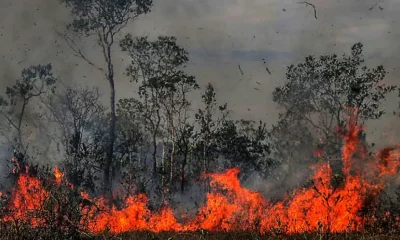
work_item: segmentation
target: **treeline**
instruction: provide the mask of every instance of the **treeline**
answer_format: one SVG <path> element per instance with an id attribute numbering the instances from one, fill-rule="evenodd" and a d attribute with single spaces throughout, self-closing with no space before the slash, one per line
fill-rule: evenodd
<path id="1" fill-rule="evenodd" d="M 10 174 L 16 175 L 32 162 L 26 130 L 33 127 L 28 110 L 34 107 L 40 108 L 41 121 L 48 123 L 48 130 L 53 131 L 61 153 L 60 166 L 65 172 L 69 182 L 90 191 L 110 195 L 114 188 L 122 186 L 126 193 L 154 191 L 164 194 L 166 189 L 171 192 L 186 191 L 191 183 L 202 181 L 202 173 L 236 167 L 241 169 L 241 177 L 245 178 L 255 172 L 280 182 L 283 188 L 291 188 L 302 182 L 296 178 L 311 163 L 330 160 L 335 173 L 334 184 L 341 184 L 341 161 L 331 161 L 340 157 L 344 133 L 349 119 L 355 114 L 360 122 L 371 119 L 378 119 L 385 113 L 382 103 L 388 94 L 397 87 L 382 84 L 387 73 L 382 66 L 371 69 L 363 66 L 362 44 L 358 43 L 351 48 L 351 52 L 340 57 L 334 54 L 324 55 L 319 57 L 309 56 L 302 62 L 288 67 L 286 76 L 287 80 L 282 86 L 275 89 L 272 100 L 281 107 L 282 112 L 277 123 L 271 128 L 267 128 L 265 123 L 231 118 L 228 105 L 219 101 L 213 85 L 199 86 L 196 78 L 184 71 L 189 59 L 187 50 L 177 44 L 177 39 L 172 36 L 161 36 L 154 40 L 144 37 L 134 37 L 128 34 L 121 39 L 115 38 L 129 23 L 151 10 L 152 0 L 122 0 L 114 1 L 92 0 L 62 0 L 71 11 L 74 19 L 60 35 L 74 53 L 84 62 L 101 72 L 109 84 L 110 106 L 102 106 L 98 89 L 77 86 L 60 89 L 55 88 L 62 79 L 54 75 L 51 64 L 32 66 L 22 70 L 21 78 L 7 88 L 0 101 L 2 122 L 14 146 L 14 153 Z M 75 45 L 76 37 L 97 41 L 103 65 L 96 65 Z M 115 85 L 116 80 L 136 82 L 138 86 L 138 96 L 118 100 Z M 126 79 L 115 79 L 113 58 L 121 51 L 131 60 L 126 70 Z M 192 94 L 199 91 L 202 95 L 200 107 L 196 110 L 190 101 Z"/>

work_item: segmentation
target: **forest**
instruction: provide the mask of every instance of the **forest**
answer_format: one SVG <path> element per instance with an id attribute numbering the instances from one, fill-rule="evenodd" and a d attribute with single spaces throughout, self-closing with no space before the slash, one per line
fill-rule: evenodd
<path id="1" fill-rule="evenodd" d="M 280 107 L 279 119 L 270 126 L 266 122 L 232 117 L 230 104 L 221 101 L 213 83 L 201 85 L 196 77 L 186 70 L 191 57 L 185 46 L 179 45 L 177 37 L 163 35 L 153 38 L 126 33 L 127 26 L 152 11 L 153 0 L 58 0 L 70 13 L 73 19 L 58 36 L 75 56 L 74 60 L 99 73 L 102 78 L 93 81 L 107 81 L 107 90 L 77 84 L 67 87 L 50 61 L 21 68 L 19 76 L 0 92 L 1 135 L 5 146 L 9 146 L 1 156 L 1 170 L 4 177 L 0 182 L 0 239 L 297 239 L 396 239 L 400 233 L 400 144 L 387 142 L 385 148 L 379 148 L 369 141 L 364 127 L 367 122 L 390 114 L 400 117 L 400 92 L 396 86 L 384 83 L 388 73 L 382 65 L 370 66 L 364 58 L 364 45 L 357 41 L 344 52 L 310 55 L 287 66 L 285 80 L 273 90 L 271 101 Z M 35 146 L 44 133 L 56 150 L 53 156 L 57 165 L 41 160 L 41 150 Z M 101 57 L 95 62 L 82 51 L 77 41 L 92 41 Z M 122 81 L 138 87 L 129 97 L 121 97 L 114 84 Z M 387 112 L 387 98 L 398 94 L 399 109 L 393 112 Z M 123 73 L 116 73 L 115 59 L 121 55 L 128 59 Z M 195 104 L 193 98 L 197 93 L 201 102 Z M 272 73 L 267 67 L 266 78 Z"/>

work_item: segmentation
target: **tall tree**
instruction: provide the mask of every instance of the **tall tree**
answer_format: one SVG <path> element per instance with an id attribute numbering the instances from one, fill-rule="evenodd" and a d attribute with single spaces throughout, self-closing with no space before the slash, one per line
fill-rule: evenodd
<path id="1" fill-rule="evenodd" d="M 11 87 L 7 87 L 5 92 L 7 100 L 4 97 L 0 96 L 0 114 L 5 118 L 5 123 L 16 131 L 16 135 L 12 134 L 16 145 L 14 148 L 12 162 L 12 174 L 18 175 L 21 170 L 25 170 L 27 153 L 23 140 L 23 123 L 26 119 L 26 114 L 28 106 L 35 98 L 39 98 L 47 93 L 54 93 L 55 85 L 57 79 L 53 76 L 51 63 L 45 65 L 38 65 L 23 69 L 21 73 L 21 79 L 17 79 L 15 84 Z"/>
<path id="2" fill-rule="evenodd" d="M 145 124 L 146 120 L 144 115 L 146 115 L 142 110 L 140 104 L 136 99 L 130 98 L 126 99 L 120 99 L 117 105 L 117 131 L 116 150 L 116 154 L 119 160 L 119 166 L 125 169 L 122 173 L 123 184 L 128 192 L 133 193 L 132 187 L 135 186 L 141 185 L 148 180 L 148 169 L 146 156 L 149 150 L 150 140 L 149 142 L 150 137 Z"/>
<path id="3" fill-rule="evenodd" d="M 340 158 L 342 143 L 342 137 L 337 134 L 337 129 L 340 133 L 344 133 L 349 117 L 355 114 L 356 119 L 366 120 L 380 118 L 385 112 L 381 105 L 387 94 L 394 90 L 396 86 L 386 86 L 383 81 L 387 73 L 382 66 L 370 69 L 363 65 L 364 61 L 362 53 L 363 47 L 362 43 L 357 43 L 352 46 L 350 55 L 346 54 L 339 58 L 336 54 L 324 55 L 317 58 L 313 56 L 306 57 L 305 61 L 296 65 L 289 65 L 286 76 L 288 81 L 282 86 L 276 88 L 273 94 L 273 100 L 283 108 L 284 112 L 280 119 L 288 119 L 291 124 L 301 124 L 315 137 L 314 145 L 318 144 L 331 159 Z M 288 123 L 288 121 L 282 121 L 282 123 Z M 337 169 L 341 169 L 340 165 Z"/>
<path id="4" fill-rule="evenodd" d="M 217 132 L 229 115 L 229 111 L 227 109 L 227 104 L 222 105 L 218 105 L 216 97 L 216 93 L 214 88 L 212 84 L 208 83 L 206 87 L 205 91 L 202 95 L 202 99 L 203 107 L 199 109 L 195 116 L 197 124 L 199 127 L 199 131 L 195 134 L 197 135 L 196 148 L 197 155 L 200 157 L 202 163 L 202 167 L 201 171 L 205 172 L 209 171 L 210 161 L 215 160 L 218 155 L 216 137 Z"/>
<path id="5" fill-rule="evenodd" d="M 60 0 L 70 8 L 72 13 L 75 17 L 71 24 L 67 25 L 69 29 L 78 34 L 83 34 L 87 37 L 94 35 L 103 55 L 106 68 L 99 67 L 85 56 L 80 49 L 77 48 L 72 38 L 65 34 L 61 34 L 75 53 L 87 62 L 105 74 L 105 77 L 109 83 L 110 89 L 110 102 L 111 114 L 109 122 L 109 144 L 107 152 L 107 159 L 103 171 L 104 189 L 109 194 L 111 190 L 112 180 L 110 174 L 112 166 L 115 137 L 116 121 L 115 80 L 112 49 L 114 45 L 116 35 L 132 20 L 136 19 L 141 15 L 149 12 L 152 5 L 152 0 L 117 0 L 113 1 L 103 0 Z"/>
<path id="6" fill-rule="evenodd" d="M 149 41 L 147 37 L 132 38 L 129 33 L 120 43 L 122 50 L 127 52 L 131 58 L 131 63 L 127 70 L 127 74 L 131 77 L 133 81 L 140 82 L 139 93 L 140 94 L 142 110 L 146 119 L 151 126 L 154 147 L 156 148 L 157 137 L 160 137 L 160 131 L 163 124 L 166 127 L 167 141 L 171 147 L 169 167 L 170 167 L 169 180 L 171 183 L 174 177 L 175 161 L 175 146 L 177 139 L 177 123 L 186 117 L 186 113 L 190 105 L 187 99 L 187 93 L 198 88 L 195 78 L 186 74 L 183 70 L 188 60 L 188 54 L 186 50 L 178 45 L 175 37 L 160 36 L 156 41 Z M 153 172 L 156 173 L 156 149 L 153 149 Z"/>
<path id="7" fill-rule="evenodd" d="M 176 152 L 176 144 L 179 140 L 186 139 L 185 141 L 187 141 L 191 131 L 190 128 L 187 127 L 188 123 L 190 103 L 187 98 L 187 94 L 192 91 L 199 88 L 198 84 L 193 76 L 189 76 L 182 72 L 180 72 L 170 80 L 173 85 L 169 88 L 168 94 L 166 98 L 167 101 L 162 101 L 165 113 L 166 118 L 168 122 L 167 126 L 169 131 L 169 135 L 171 144 L 170 165 L 170 169 L 169 180 L 171 184 L 173 183 L 175 172 L 176 165 L 175 160 Z M 184 159 L 185 162 L 188 159 Z"/>

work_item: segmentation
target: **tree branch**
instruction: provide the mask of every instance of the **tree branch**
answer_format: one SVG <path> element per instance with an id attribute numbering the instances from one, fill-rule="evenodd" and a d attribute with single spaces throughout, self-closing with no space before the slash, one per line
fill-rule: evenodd
<path id="1" fill-rule="evenodd" d="M 317 13 L 315 5 L 311 3 L 304 1 L 300 2 L 297 3 L 301 4 L 307 4 L 305 5 L 313 7 L 314 11 L 314 13 L 315 19 L 319 19 L 317 17 Z"/>
<path id="2" fill-rule="evenodd" d="M 18 130 L 18 128 L 6 114 L 2 111 L 0 111 L 1 113 L 6 119 L 9 123 L 10 124 L 17 130 Z"/>
<path id="3" fill-rule="evenodd" d="M 85 56 L 82 52 L 77 46 L 76 44 L 67 34 L 63 33 L 60 32 L 56 30 L 57 35 L 58 35 L 63 38 L 68 45 L 71 50 L 78 56 L 82 58 L 84 60 L 90 65 L 102 72 L 104 72 L 104 69 L 100 67 L 95 64 Z"/>

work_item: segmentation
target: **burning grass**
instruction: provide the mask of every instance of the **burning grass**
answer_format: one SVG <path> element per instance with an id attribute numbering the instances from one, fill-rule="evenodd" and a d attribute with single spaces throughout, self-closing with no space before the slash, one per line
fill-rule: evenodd
<path id="1" fill-rule="evenodd" d="M 389 182 L 399 185 L 400 155 L 400 147 L 383 149 L 376 157 L 366 157 L 365 150 L 359 142 L 360 126 L 350 123 L 345 139 L 342 158 L 344 179 L 340 184 L 332 184 L 335 177 L 328 161 L 313 167 L 314 173 L 309 187 L 296 190 L 279 202 L 269 202 L 261 194 L 242 187 L 238 178 L 239 169 L 229 169 L 222 173 L 205 174 L 210 180 L 211 191 L 206 195 L 206 201 L 199 209 L 195 217 L 176 216 L 172 208 L 166 203 L 162 208 L 155 211 L 149 209 L 147 195 L 141 194 L 127 197 L 121 207 L 110 206 L 104 197 L 94 198 L 83 191 L 76 189 L 66 181 L 62 173 L 56 168 L 52 180 L 43 181 L 27 172 L 21 174 L 11 194 L 3 203 L 1 219 L 5 233 L 1 236 L 11 240 L 13 236 L 21 236 L 24 240 L 34 236 L 39 239 L 37 234 L 48 232 L 52 238 L 69 239 L 86 238 L 95 240 L 97 235 L 104 237 L 109 234 L 120 239 L 284 239 L 286 235 L 293 239 L 394 239 L 396 230 L 400 229 L 400 217 L 398 209 L 392 208 L 384 210 L 378 208 L 379 198 Z M 356 159 L 362 159 L 362 164 Z"/>

